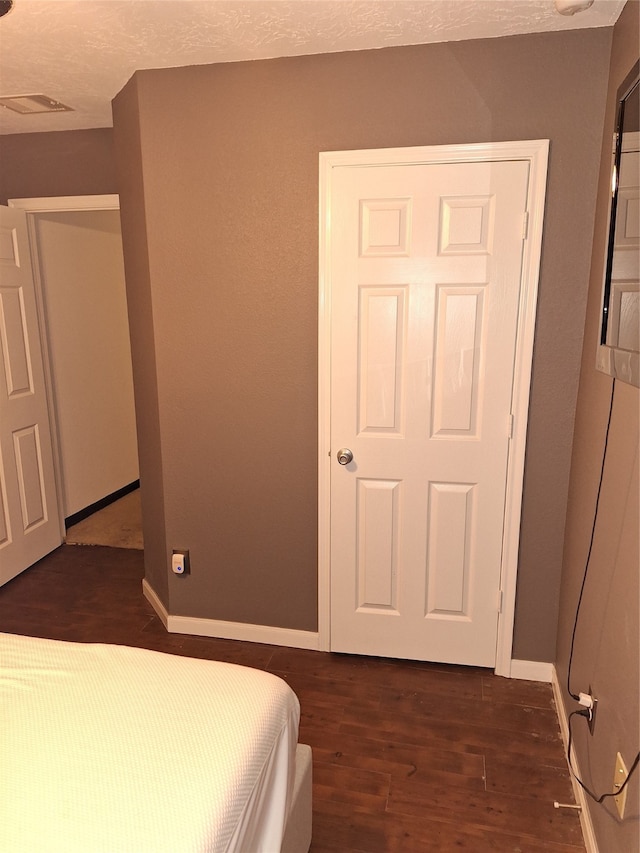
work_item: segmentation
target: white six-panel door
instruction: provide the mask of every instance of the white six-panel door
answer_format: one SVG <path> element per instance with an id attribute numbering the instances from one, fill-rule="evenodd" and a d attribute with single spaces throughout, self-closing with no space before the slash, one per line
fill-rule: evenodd
<path id="1" fill-rule="evenodd" d="M 495 666 L 515 356 L 530 163 L 526 160 L 482 162 L 340 167 L 332 170 L 328 272 L 331 283 L 330 374 L 330 648 L 335 651 L 491 666 Z M 353 461 L 342 466 L 336 457 L 343 447 L 353 452 Z"/>
<path id="2" fill-rule="evenodd" d="M 62 543 L 62 531 L 58 511 L 51 440 L 36 303 L 25 216 L 24 212 L 0 206 L 0 586 Z"/>

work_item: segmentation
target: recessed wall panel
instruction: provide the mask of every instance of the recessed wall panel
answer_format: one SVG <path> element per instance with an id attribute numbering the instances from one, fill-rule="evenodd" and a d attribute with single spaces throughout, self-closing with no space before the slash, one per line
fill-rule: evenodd
<path id="1" fill-rule="evenodd" d="M 399 496 L 400 482 L 381 480 L 359 480 L 357 486 L 357 600 L 358 610 L 372 610 L 397 613 Z"/>
<path id="2" fill-rule="evenodd" d="M 467 615 L 467 604 L 469 584 L 469 557 L 474 485 L 470 484 L 446 483 L 431 483 L 429 487 L 428 517 L 427 526 L 428 536 L 427 559 L 427 597 L 425 609 L 425 616 L 443 614 L 463 617 Z"/>
<path id="3" fill-rule="evenodd" d="M 403 382 L 406 292 L 405 288 L 384 288 L 364 286 L 360 290 L 359 315 L 359 432 L 401 432 L 402 390 Z"/>
<path id="4" fill-rule="evenodd" d="M 433 381 L 432 436 L 441 438 L 452 436 L 473 438 L 477 436 L 478 408 L 478 393 L 483 327 L 484 291 L 482 287 L 460 286 L 437 286 L 434 371 Z"/>
<path id="5" fill-rule="evenodd" d="M 46 506 L 42 467 L 39 431 L 36 424 L 13 433 L 14 447 L 24 530 L 26 532 L 46 521 Z"/>
<path id="6" fill-rule="evenodd" d="M 376 199 L 360 200 L 360 257 L 369 257 L 392 256 L 390 257 L 408 256 L 410 252 L 410 231 L 411 199 L 403 198 L 399 199 Z"/>
<path id="7" fill-rule="evenodd" d="M 0 292 L 0 332 L 7 389 L 9 398 L 33 392 L 31 367 L 27 331 L 24 308 L 22 288 L 13 288 L 1 287 Z"/>

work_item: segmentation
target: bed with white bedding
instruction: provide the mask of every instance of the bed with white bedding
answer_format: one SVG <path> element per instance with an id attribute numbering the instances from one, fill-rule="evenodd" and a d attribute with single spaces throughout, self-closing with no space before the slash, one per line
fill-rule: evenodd
<path id="1" fill-rule="evenodd" d="M 297 744 L 299 706 L 297 698 L 285 682 L 271 674 L 236 665 L 182 657 L 124 646 L 70 643 L 0 633 L 0 853 L 272 853 L 304 853 L 310 843 L 310 750 Z"/>

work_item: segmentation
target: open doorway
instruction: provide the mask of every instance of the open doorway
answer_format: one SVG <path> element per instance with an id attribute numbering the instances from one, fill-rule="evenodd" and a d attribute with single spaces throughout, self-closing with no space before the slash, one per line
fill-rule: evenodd
<path id="1" fill-rule="evenodd" d="M 9 205 L 26 210 L 47 368 L 47 387 L 57 453 L 57 490 L 68 543 L 142 548 L 142 538 L 137 447 L 131 360 L 118 201 L 118 196 L 10 200 Z"/>
<path id="2" fill-rule="evenodd" d="M 79 520 L 72 519 L 66 524 L 65 543 L 72 545 L 100 545 L 112 547 L 143 550 L 143 541 L 140 490 L 136 482 L 135 488 L 127 489 L 125 494 L 110 501 L 103 507 L 95 509 Z"/>

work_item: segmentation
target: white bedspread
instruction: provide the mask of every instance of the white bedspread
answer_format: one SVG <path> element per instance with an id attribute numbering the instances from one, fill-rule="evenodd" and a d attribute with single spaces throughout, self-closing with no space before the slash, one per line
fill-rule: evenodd
<path id="1" fill-rule="evenodd" d="M 299 714 L 298 699 L 281 679 L 263 672 L 229 664 L 180 657 L 128 647 L 79 644 L 0 634 L 0 852 L 5 853 L 226 853 L 275 853 L 279 851 L 291 794 Z"/>

